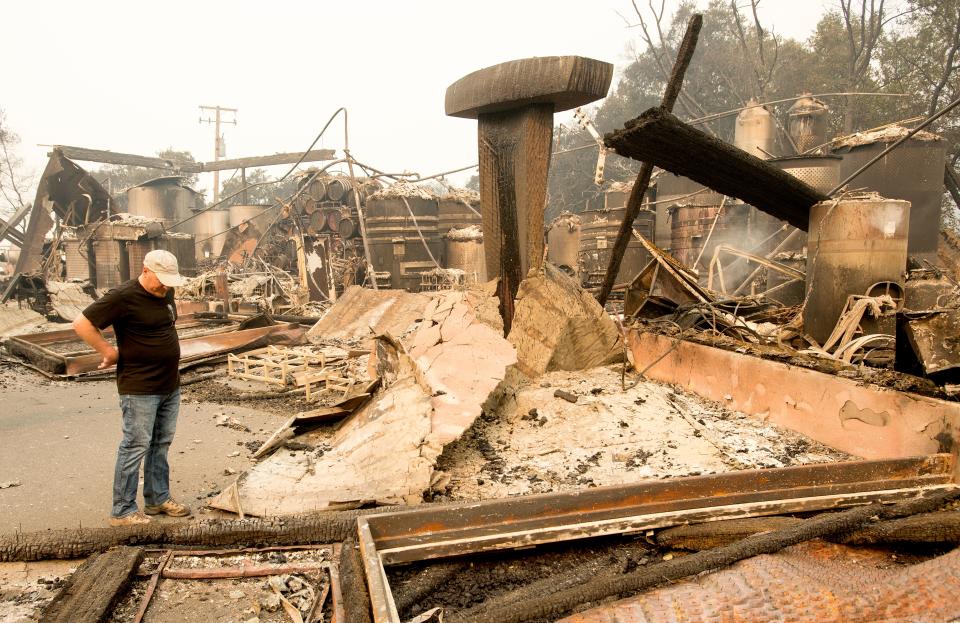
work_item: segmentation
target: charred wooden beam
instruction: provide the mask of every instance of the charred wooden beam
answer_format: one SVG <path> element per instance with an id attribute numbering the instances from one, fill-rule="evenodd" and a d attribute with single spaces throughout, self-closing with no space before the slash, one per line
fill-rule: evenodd
<path id="1" fill-rule="evenodd" d="M 118 547 L 90 558 L 79 567 L 68 580 L 66 585 L 43 611 L 40 620 L 45 623 L 97 623 L 104 620 L 121 593 L 130 581 L 132 575 L 143 559 L 144 553 L 141 548 L 127 547 Z"/>
<path id="2" fill-rule="evenodd" d="M 54 146 L 67 157 L 76 160 L 109 164 L 135 166 L 162 170 L 168 172 L 197 173 L 249 168 L 301 162 L 312 162 L 332 160 L 335 156 L 335 151 L 328 149 L 312 150 L 308 152 L 292 152 L 261 156 L 205 162 L 191 162 L 102 150 L 98 150 L 72 146 Z"/>
<path id="3" fill-rule="evenodd" d="M 619 271 L 623 256 L 632 237 L 634 221 L 639 214 L 643 199 L 649 187 L 654 165 L 651 161 L 644 160 L 628 198 L 624 214 L 610 257 L 609 262 L 598 297 L 601 306 L 605 305 Z M 661 102 L 661 107 L 667 111 L 671 111 L 680 93 L 686 71 L 694 53 L 702 26 L 702 15 L 694 14 L 690 19 Z"/>
<path id="4" fill-rule="evenodd" d="M 725 195 L 736 197 L 753 206 L 804 231 L 808 229 L 809 210 L 812 206 L 828 197 L 780 169 L 728 143 L 713 137 L 683 122 L 662 107 L 649 109 L 635 119 L 627 123 L 623 129 L 607 134 L 604 139 L 605 145 L 621 155 L 652 164 L 678 175 L 687 177 Z"/>

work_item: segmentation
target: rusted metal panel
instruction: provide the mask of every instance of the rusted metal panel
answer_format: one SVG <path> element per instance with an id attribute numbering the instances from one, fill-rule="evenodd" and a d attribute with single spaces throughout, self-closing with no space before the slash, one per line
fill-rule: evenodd
<path id="1" fill-rule="evenodd" d="M 816 623 L 824 621 L 953 621 L 960 617 L 960 602 L 955 598 L 960 586 L 960 549 L 927 561 L 905 566 L 890 563 L 890 552 L 818 542 L 809 542 L 773 555 L 758 556 L 738 563 L 730 568 L 601 606 L 561 619 L 561 623 L 692 623 L 709 622 L 741 623 L 773 622 Z"/>
<path id="2" fill-rule="evenodd" d="M 930 494 L 958 486 L 952 483 L 953 457 L 944 454 L 900 459 L 850 462 L 736 472 L 588 489 L 573 493 L 537 495 L 359 517 L 358 534 L 376 623 L 393 623 L 399 620 L 383 565 L 555 542 L 634 532 L 689 522 L 839 508 L 874 501 L 892 501 Z"/>
<path id="3" fill-rule="evenodd" d="M 71 330 L 37 334 L 29 334 L 8 338 L 4 345 L 12 352 L 23 356 L 42 369 L 55 374 L 74 376 L 90 373 L 113 374 L 113 368 L 98 370 L 98 366 L 102 358 L 99 354 L 91 351 L 78 342 L 78 336 Z M 224 332 L 223 328 L 213 329 L 210 334 L 181 339 L 181 366 L 228 352 L 238 352 L 262 346 L 267 342 L 278 343 L 282 341 L 295 342 L 305 333 L 307 329 L 293 323 L 285 323 L 261 328 Z M 191 318 L 177 323 L 178 331 L 202 325 Z M 76 343 L 84 350 L 63 352 L 63 345 L 68 345 Z M 103 331 L 106 338 L 114 335 L 111 329 Z"/>
<path id="4" fill-rule="evenodd" d="M 722 402 L 729 408 L 759 417 L 798 432 L 820 442 L 860 457 L 875 459 L 919 455 L 953 447 L 951 438 L 960 428 L 960 404 L 863 384 L 856 380 L 686 341 L 677 344 L 674 338 L 633 330 L 628 333 L 628 343 L 636 368 L 643 369 L 655 362 L 645 373 L 648 378 L 677 385 L 707 399 Z"/>
<path id="5" fill-rule="evenodd" d="M 911 319 L 906 322 L 906 334 L 911 346 L 921 362 L 925 374 L 930 375 L 960 368 L 960 310 L 952 309 L 939 312 L 920 318 Z"/>

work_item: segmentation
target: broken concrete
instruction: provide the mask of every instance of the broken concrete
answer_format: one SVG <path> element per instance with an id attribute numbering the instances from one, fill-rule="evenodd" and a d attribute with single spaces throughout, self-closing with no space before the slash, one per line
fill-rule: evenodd
<path id="1" fill-rule="evenodd" d="M 550 264 L 545 264 L 542 269 L 531 273 L 521 284 L 517 296 L 515 316 L 508 339 L 517 349 L 517 368 L 526 375 L 533 378 L 548 371 L 563 370 L 584 370 L 616 361 L 624 356 L 624 348 L 619 329 L 593 297 L 585 291 L 566 273 Z"/>
<path id="2" fill-rule="evenodd" d="M 729 407 L 795 431 L 831 447 L 868 459 L 916 456 L 941 451 L 957 452 L 956 436 L 960 430 L 960 404 L 859 383 L 855 380 L 739 353 L 631 329 L 628 338 L 633 364 L 651 378 L 686 388 L 707 399 L 725 402 Z"/>
<path id="3" fill-rule="evenodd" d="M 432 298 L 418 296 L 430 302 L 418 317 L 423 319 L 417 331 L 409 338 L 409 350 L 391 337 L 378 338 L 376 363 L 384 390 L 369 403 L 351 416 L 325 445 L 317 449 L 276 453 L 239 478 L 236 487 L 226 490 L 211 503 L 215 508 L 254 515 L 287 514 L 325 508 L 356 507 L 365 502 L 414 504 L 422 501 L 423 492 L 430 487 L 436 461 L 444 446 L 458 438 L 481 413 L 481 405 L 505 377 L 507 367 L 516 362 L 515 350 L 493 327 L 482 322 L 483 308 L 496 309 L 495 303 L 481 294 L 448 292 Z M 346 295 L 330 312 L 340 314 L 339 306 L 351 307 Z M 390 309 L 382 303 L 377 309 Z"/>
<path id="4" fill-rule="evenodd" d="M 431 299 L 428 295 L 410 293 L 400 290 L 373 290 L 351 285 L 327 313 L 307 334 L 307 338 L 312 344 L 334 340 L 350 341 L 370 338 L 374 335 L 382 333 L 400 335 L 408 331 L 414 323 L 423 317 L 423 313 Z"/>

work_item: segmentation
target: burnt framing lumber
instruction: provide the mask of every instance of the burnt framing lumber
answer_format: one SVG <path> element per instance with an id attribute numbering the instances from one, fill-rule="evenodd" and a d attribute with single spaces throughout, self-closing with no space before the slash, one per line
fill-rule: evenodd
<path id="1" fill-rule="evenodd" d="M 609 263 L 597 298 L 601 306 L 604 306 L 615 284 L 614 283 L 633 231 L 633 224 L 640 211 L 641 205 L 650 183 L 654 165 L 645 159 L 642 163 L 626 204 L 624 217 L 610 255 Z M 693 14 L 690 19 L 661 101 L 661 107 L 667 111 L 671 111 L 681 91 L 684 77 L 696 47 L 703 21 L 702 14 Z"/>
<path id="2" fill-rule="evenodd" d="M 335 159 L 335 151 L 328 149 L 312 150 L 308 152 L 293 152 L 234 159 L 227 159 L 210 162 L 191 162 L 181 161 L 72 146 L 58 146 L 54 148 L 73 160 L 119 165 L 135 166 L 156 169 L 176 173 L 198 173 L 258 167 L 305 162 L 329 161 Z"/>
<path id="3" fill-rule="evenodd" d="M 357 520 L 360 547 L 376 623 L 400 622 L 383 566 L 610 535 L 635 533 L 684 523 L 844 508 L 875 502 L 893 502 L 938 495 L 958 489 L 952 481 L 953 456 L 940 454 L 913 458 L 848 462 L 735 472 L 597 488 L 571 493 L 537 495 L 365 516 Z"/>
<path id="4" fill-rule="evenodd" d="M 686 177 L 725 195 L 735 197 L 803 231 L 808 229 L 810 207 L 829 198 L 788 173 L 725 142 L 709 135 L 683 122 L 662 107 L 649 109 L 635 119 L 628 122 L 623 129 L 605 135 L 604 144 L 620 155 L 649 163 L 675 174 Z"/>
<path id="5" fill-rule="evenodd" d="M 94 556 L 83 563 L 71 576 L 64 587 L 43 611 L 40 621 L 44 623 L 98 623 L 106 618 L 121 593 L 129 583 L 132 575 L 143 559 L 144 553 L 141 548 L 129 547 L 118 547 Z"/>

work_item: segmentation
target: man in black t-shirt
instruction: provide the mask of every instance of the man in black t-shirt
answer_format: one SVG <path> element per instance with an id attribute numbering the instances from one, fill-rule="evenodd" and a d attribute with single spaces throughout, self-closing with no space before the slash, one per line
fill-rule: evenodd
<path id="1" fill-rule="evenodd" d="M 149 523 L 150 519 L 140 512 L 136 503 L 140 464 L 144 464 L 144 510 L 146 514 L 189 515 L 191 509 L 171 499 L 169 488 L 169 469 L 167 454 L 174 435 L 180 400 L 179 379 L 180 348 L 175 323 L 177 317 L 173 288 L 183 284 L 175 255 L 165 250 L 153 250 L 145 256 L 142 274 L 110 291 L 85 309 L 72 324 L 78 335 L 102 356 L 100 370 L 116 364 L 118 390 L 122 415 L 122 440 L 118 450 L 113 489 L 113 502 L 110 523 L 115 526 Z M 116 348 L 103 338 L 101 330 L 111 325 L 115 328 Z"/>

